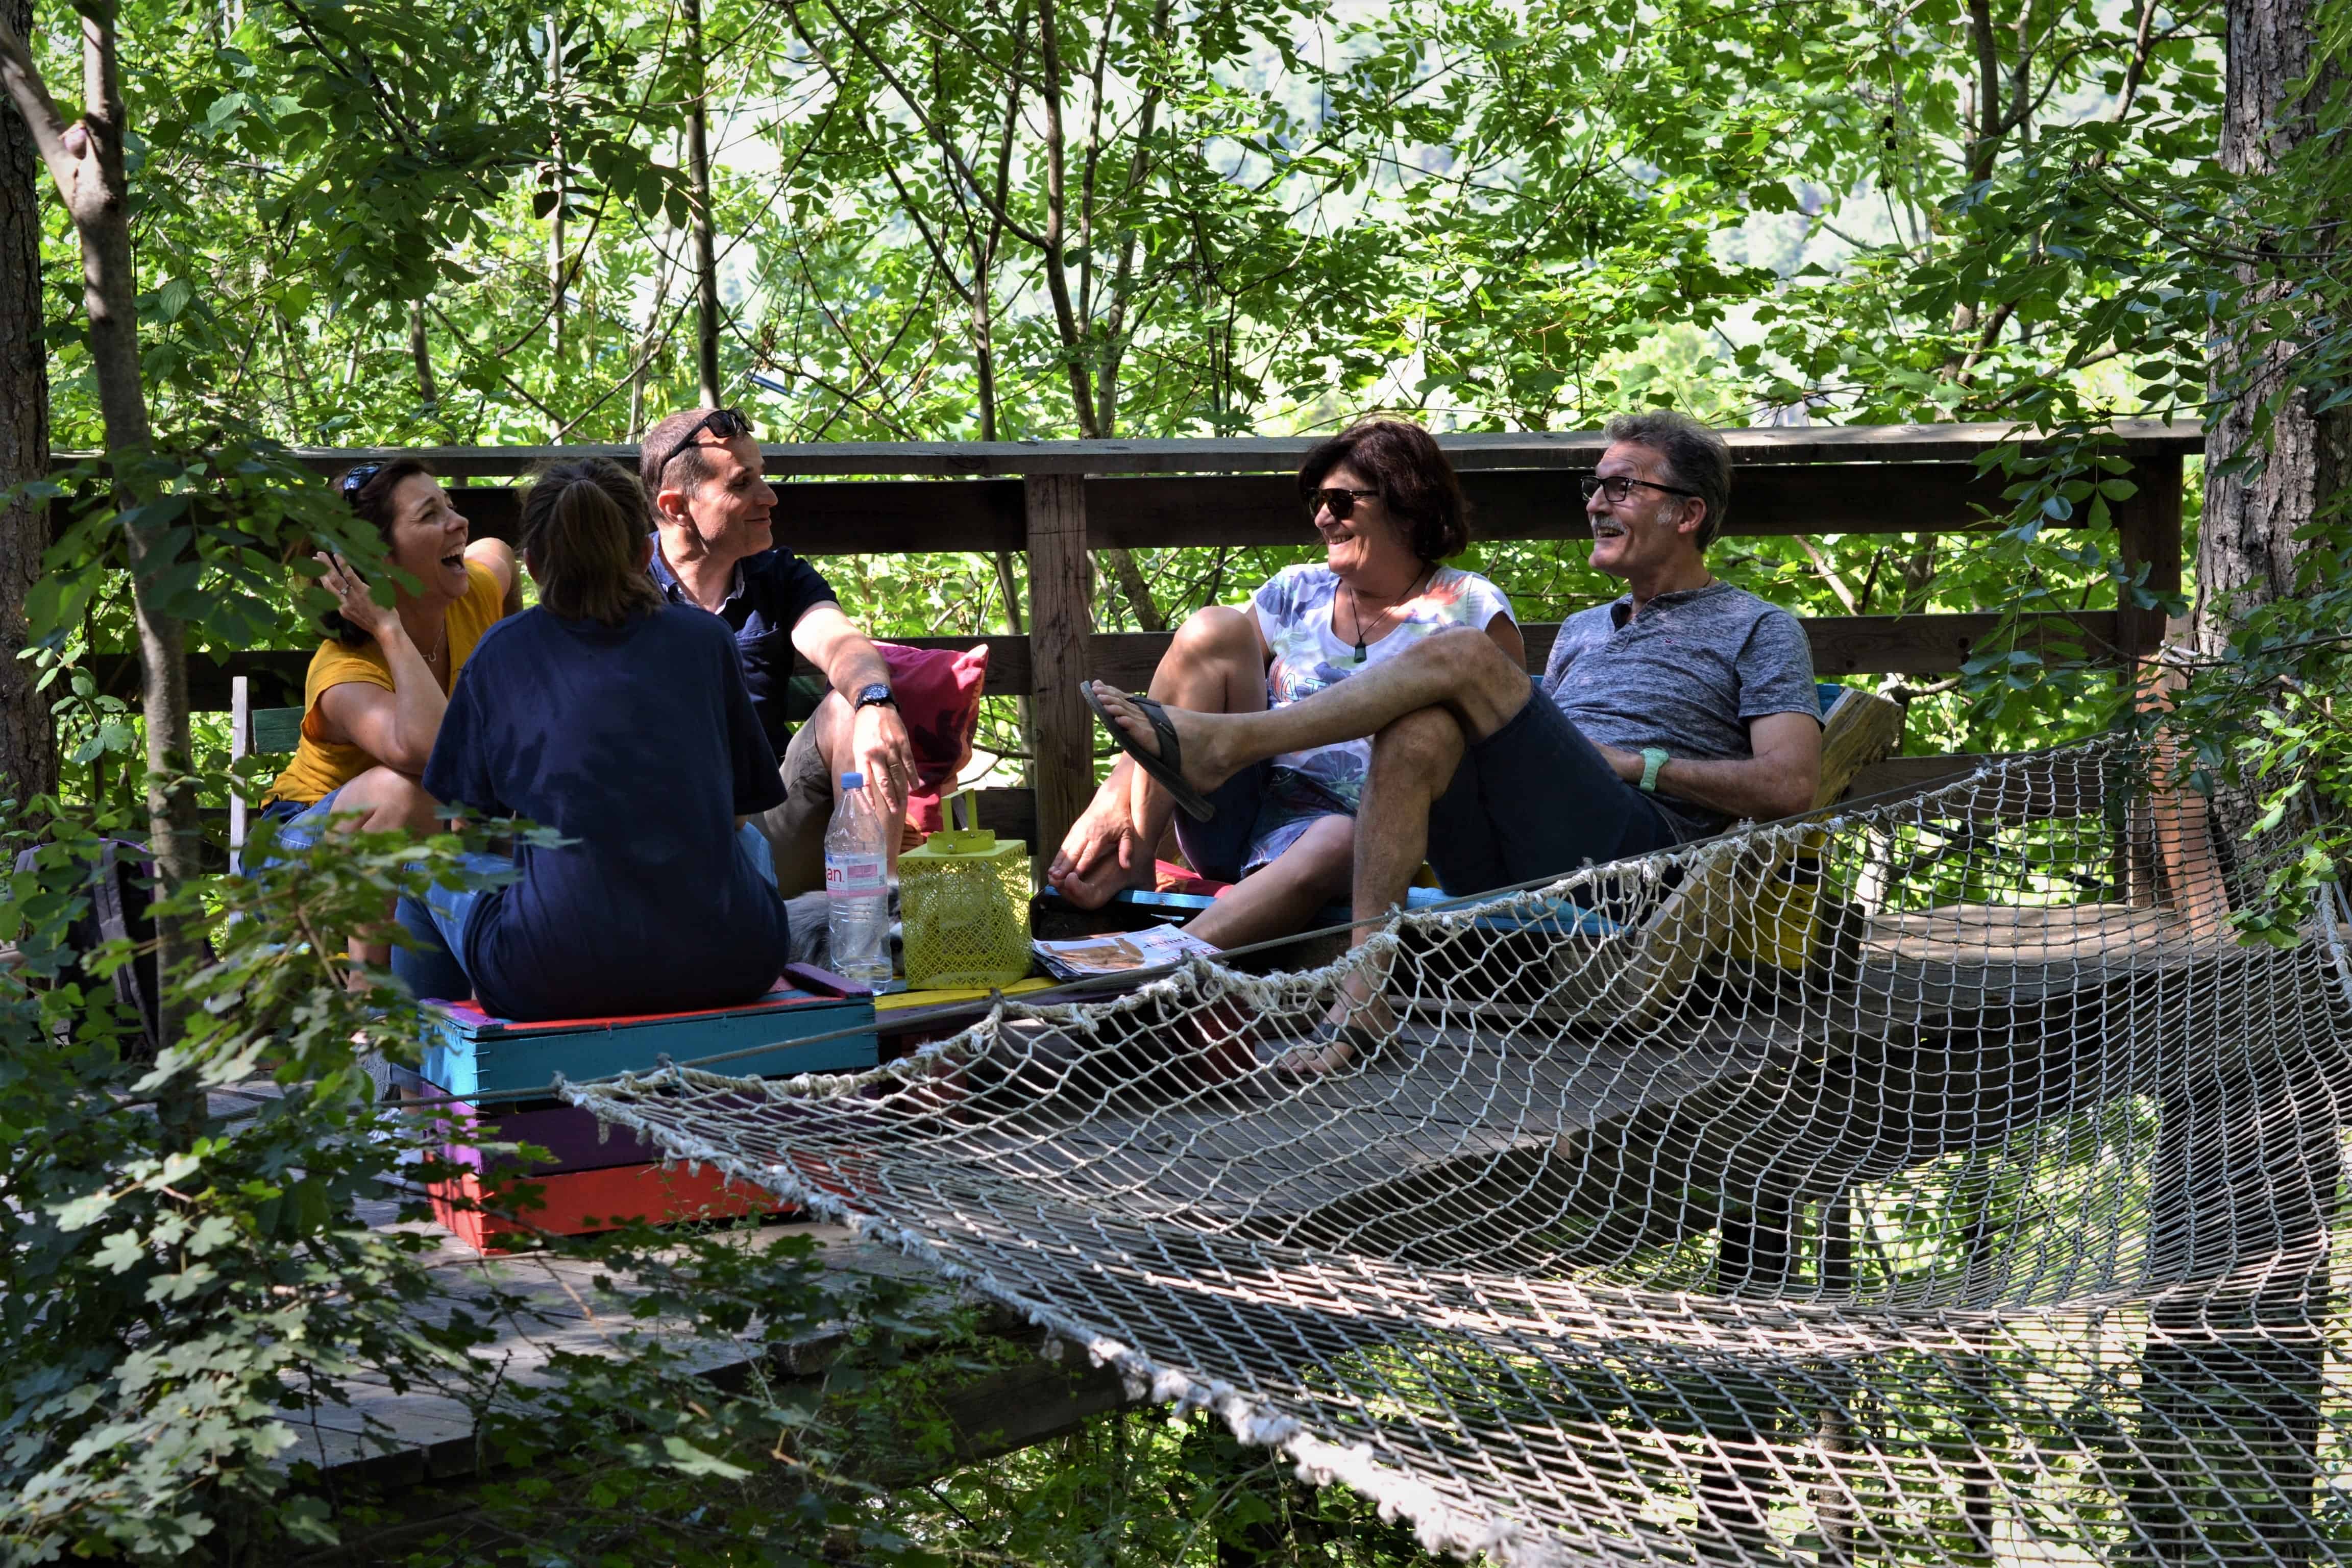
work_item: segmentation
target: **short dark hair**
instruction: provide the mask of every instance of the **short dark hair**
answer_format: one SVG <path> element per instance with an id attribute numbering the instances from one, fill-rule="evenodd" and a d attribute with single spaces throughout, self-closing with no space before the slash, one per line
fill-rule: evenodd
<path id="1" fill-rule="evenodd" d="M 1688 415 L 1665 408 L 1617 416 L 1609 421 L 1602 433 L 1606 443 L 1641 446 L 1664 458 L 1674 480 L 1695 492 L 1706 504 L 1705 515 L 1696 542 L 1702 552 L 1720 535 L 1727 516 L 1732 479 L 1729 449 L 1722 435 Z"/>
<path id="2" fill-rule="evenodd" d="M 430 465 L 412 456 L 399 456 L 381 464 L 354 466 L 335 477 L 334 485 L 357 517 L 375 527 L 388 552 L 393 542 L 394 497 L 400 485 L 410 477 L 438 478 Z M 329 609 L 319 616 L 317 625 L 325 637 L 352 647 L 365 647 L 373 640 L 369 634 L 351 625 L 337 609 Z M 320 548 L 316 544 L 297 544 L 297 552 Z"/>
<path id="3" fill-rule="evenodd" d="M 1423 561 L 1433 563 L 1462 552 L 1469 543 L 1468 508 L 1454 469 L 1433 437 L 1422 426 L 1400 419 L 1378 416 L 1363 418 L 1310 448 L 1302 464 L 1297 480 L 1301 499 L 1309 502 L 1330 471 L 1345 463 L 1373 484 L 1392 517 L 1403 525 L 1411 550 Z"/>
<path id="4" fill-rule="evenodd" d="M 666 478 L 678 482 L 678 487 L 691 493 L 715 476 L 716 470 L 703 452 L 703 444 L 698 439 L 680 449 L 677 445 L 687 432 L 717 412 L 712 408 L 699 406 L 673 412 L 644 433 L 641 438 L 638 479 L 648 518 Z M 675 448 L 677 454 L 665 465 L 661 458 Z"/>
<path id="5" fill-rule="evenodd" d="M 540 604 L 555 616 L 619 626 L 633 616 L 659 611 L 667 601 L 637 558 L 645 546 L 646 501 L 637 481 L 621 465 L 605 458 L 560 460 L 537 473 L 524 496 L 519 531 L 520 545 L 538 585 Z"/>

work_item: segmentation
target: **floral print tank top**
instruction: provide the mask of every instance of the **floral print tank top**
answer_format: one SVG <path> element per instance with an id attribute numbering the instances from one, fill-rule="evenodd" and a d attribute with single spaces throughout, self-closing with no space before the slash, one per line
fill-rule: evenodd
<path id="1" fill-rule="evenodd" d="M 1297 701 L 1403 650 L 1441 628 L 1463 625 L 1484 630 L 1497 615 L 1515 620 L 1507 598 L 1490 581 L 1469 572 L 1441 566 L 1417 595 L 1397 608 L 1390 633 L 1366 647 L 1364 660 L 1358 663 L 1354 646 L 1330 630 L 1340 583 L 1328 567 L 1318 563 L 1286 567 L 1257 591 L 1251 605 L 1272 658 L 1267 675 L 1269 705 L 1276 707 Z M 1370 758 L 1370 741 L 1359 740 L 1276 757 L 1268 784 L 1270 811 L 1261 813 L 1250 856 L 1253 866 L 1271 860 L 1317 816 L 1357 810 Z"/>

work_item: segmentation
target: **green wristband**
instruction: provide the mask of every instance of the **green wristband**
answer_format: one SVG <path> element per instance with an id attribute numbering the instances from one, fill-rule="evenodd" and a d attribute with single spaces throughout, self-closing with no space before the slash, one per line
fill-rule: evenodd
<path id="1" fill-rule="evenodd" d="M 1654 793 L 1659 773 L 1670 758 L 1669 752 L 1663 749 L 1653 747 L 1643 749 L 1643 771 L 1638 785 L 1643 793 Z"/>

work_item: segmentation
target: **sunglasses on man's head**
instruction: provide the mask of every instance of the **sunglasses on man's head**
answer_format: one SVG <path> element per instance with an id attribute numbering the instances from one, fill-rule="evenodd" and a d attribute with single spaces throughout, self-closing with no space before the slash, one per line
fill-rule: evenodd
<path id="1" fill-rule="evenodd" d="M 751 422 L 738 408 L 721 407 L 711 411 L 683 434 L 661 458 L 653 471 L 656 478 L 682 453 L 698 443 L 701 434 L 708 431 L 726 441 L 750 436 L 752 432 Z"/>
<path id="2" fill-rule="evenodd" d="M 1359 490 L 1337 487 L 1319 489 L 1311 492 L 1307 499 L 1310 517 L 1326 509 L 1335 520 L 1345 521 L 1351 517 L 1358 500 L 1376 498 L 1380 492 L 1375 489 Z"/>

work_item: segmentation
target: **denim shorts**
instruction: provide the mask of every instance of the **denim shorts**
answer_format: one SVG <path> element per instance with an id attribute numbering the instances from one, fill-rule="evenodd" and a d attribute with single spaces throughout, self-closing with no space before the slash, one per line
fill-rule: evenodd
<path id="1" fill-rule="evenodd" d="M 395 905 L 395 919 L 408 939 L 393 946 L 391 968 L 394 977 L 419 999 L 460 1000 L 471 994 L 472 986 L 457 954 L 463 950 L 446 942 L 423 900 L 404 893 Z M 267 804 L 257 815 L 278 825 L 278 841 L 288 849 L 302 852 L 315 847 L 335 814 L 340 789 L 311 804 L 279 799 Z M 263 871 L 283 862 L 274 857 L 254 869 Z"/>
<path id="2" fill-rule="evenodd" d="M 467 851 L 462 858 L 463 885 L 452 889 L 436 883 L 428 889 L 421 904 L 440 948 L 457 956 L 462 971 L 469 928 L 478 917 L 486 897 L 511 880 L 515 862 L 513 857 Z M 761 877 L 773 888 L 776 879 L 771 846 L 756 817 L 736 830 L 737 854 L 749 861 Z"/>
<path id="3" fill-rule="evenodd" d="M 467 851 L 461 858 L 462 885 L 454 889 L 434 884 L 422 899 L 404 894 L 398 900 L 394 916 L 409 940 L 393 947 L 392 973 L 419 999 L 462 1000 L 472 994 L 474 987 L 464 961 L 467 931 L 487 894 L 507 882 L 514 863 L 512 856 Z M 315 847 L 335 812 L 339 790 L 312 804 L 278 800 L 263 806 L 261 816 L 278 824 L 278 839 L 289 849 L 303 850 Z M 738 850 L 772 887 L 776 880 L 770 844 L 754 819 L 737 831 Z M 260 870 L 281 862 L 273 858 Z"/>

